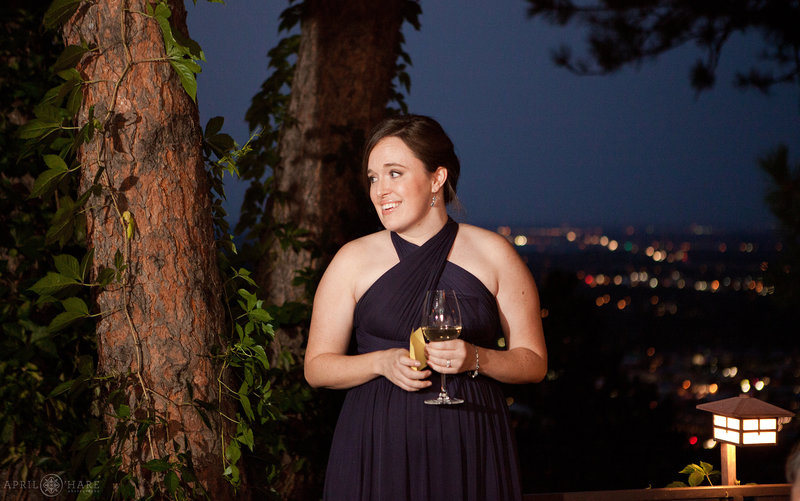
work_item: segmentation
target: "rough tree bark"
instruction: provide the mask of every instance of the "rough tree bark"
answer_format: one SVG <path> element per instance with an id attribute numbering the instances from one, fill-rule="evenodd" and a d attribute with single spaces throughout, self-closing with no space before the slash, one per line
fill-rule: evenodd
<path id="1" fill-rule="evenodd" d="M 377 227 L 377 220 L 365 194 L 360 155 L 365 135 L 385 115 L 400 44 L 404 0 L 388 0 L 377 2 L 370 0 L 307 0 L 301 26 L 301 39 L 291 91 L 289 114 L 295 121 L 283 129 L 279 146 L 282 161 L 274 170 L 274 179 L 278 194 L 272 198 L 267 209 L 274 223 L 295 225 L 309 232 L 305 239 L 313 244 L 314 250 L 283 247 L 275 234 L 265 235 L 269 250 L 258 263 L 256 276 L 270 303 L 279 305 L 304 298 L 304 286 L 292 284 L 298 270 L 320 270 L 344 242 Z M 278 344 L 299 355 L 302 338 L 283 331 L 277 338 Z"/>
<path id="2" fill-rule="evenodd" d="M 181 86 L 178 76 L 167 61 L 164 42 L 156 20 L 145 15 L 146 0 L 101 0 L 84 3 L 63 29 L 68 44 L 79 44 L 83 39 L 99 48 L 96 52 L 84 58 L 78 69 L 89 84 L 85 85 L 80 120 L 84 124 L 91 106 L 95 117 L 104 122 L 104 130 L 80 149 L 82 191 L 91 186 L 100 167 L 106 168 L 101 182 L 108 183 L 114 195 L 95 201 L 87 215 L 89 247 L 95 250 L 94 273 L 113 265 L 117 250 L 129 259 L 128 286 L 106 289 L 97 296 L 97 308 L 106 313 L 97 325 L 100 375 L 135 375 L 122 379 L 133 416 L 155 415 L 166 420 L 167 426 L 152 426 L 152 438 L 123 456 L 145 460 L 174 455 L 173 440 L 182 449 L 185 439 L 197 477 L 213 499 L 232 499 L 231 489 L 222 476 L 220 417 L 208 413 L 216 430 L 209 429 L 191 406 L 180 405 L 195 399 L 216 403 L 218 398 L 217 369 L 208 354 L 223 329 L 224 316 L 219 294 L 221 282 L 216 263 L 209 185 L 202 154 L 202 137 L 197 108 Z M 169 0 L 172 27 L 186 32 L 184 2 Z M 127 246 L 115 203 L 119 212 L 129 211 L 136 223 L 136 232 Z M 150 491 L 148 472 L 138 469 L 139 494 Z M 107 426 L 114 426 L 116 418 L 107 418 Z"/>

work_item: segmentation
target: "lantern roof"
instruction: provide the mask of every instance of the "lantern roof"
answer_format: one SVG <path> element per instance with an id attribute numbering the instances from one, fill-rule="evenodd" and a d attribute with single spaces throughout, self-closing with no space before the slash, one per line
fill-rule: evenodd
<path id="1" fill-rule="evenodd" d="M 719 415 L 736 418 L 749 418 L 794 417 L 795 413 L 781 408 L 745 394 L 742 394 L 737 397 L 733 397 L 717 401 L 697 405 L 696 409 L 707 411 Z"/>

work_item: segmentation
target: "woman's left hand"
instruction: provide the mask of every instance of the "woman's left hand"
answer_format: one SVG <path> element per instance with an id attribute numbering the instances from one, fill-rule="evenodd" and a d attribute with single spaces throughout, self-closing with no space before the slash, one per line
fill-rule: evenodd
<path id="1" fill-rule="evenodd" d="M 474 369 L 475 362 L 474 349 L 473 345 L 459 339 L 431 342 L 427 343 L 425 351 L 428 365 L 433 369 L 439 373 L 454 374 Z"/>

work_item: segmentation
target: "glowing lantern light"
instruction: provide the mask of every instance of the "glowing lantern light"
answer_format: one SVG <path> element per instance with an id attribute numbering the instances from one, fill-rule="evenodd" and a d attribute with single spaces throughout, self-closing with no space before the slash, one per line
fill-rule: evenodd
<path id="1" fill-rule="evenodd" d="M 781 429 L 783 424 L 787 423 L 794 417 L 794 413 L 746 395 L 739 396 L 698 405 L 697 409 L 713 413 L 713 438 L 721 444 L 722 485 L 733 485 L 737 484 L 736 477 L 735 455 L 737 446 L 746 446 L 770 444 L 777 444 L 777 434 Z"/>

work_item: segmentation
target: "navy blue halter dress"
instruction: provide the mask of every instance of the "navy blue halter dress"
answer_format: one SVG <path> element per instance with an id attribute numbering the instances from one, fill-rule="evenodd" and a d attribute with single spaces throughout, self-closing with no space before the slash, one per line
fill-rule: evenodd
<path id="1" fill-rule="evenodd" d="M 467 373 L 447 377 L 449 394 L 465 399 L 464 405 L 434 406 L 424 404 L 424 400 L 437 397 L 440 374 L 432 373 L 433 386 L 419 392 L 406 392 L 382 376 L 348 390 L 334 434 L 325 481 L 324 499 L 331 501 L 429 500 L 496 501 L 522 499 L 515 443 L 504 396 L 495 380 L 481 376 L 472 379 Z M 420 247 L 391 234 L 400 262 L 379 278 L 358 301 L 354 314 L 354 334 L 358 354 L 397 347 L 408 348 L 409 335 L 418 324 L 425 292 L 432 288 L 455 289 L 460 302 L 463 328 L 461 339 L 481 346 L 494 347 L 501 331 L 495 298 L 475 276 L 446 259 L 458 230 L 458 224 L 450 220 L 439 233 Z"/>

